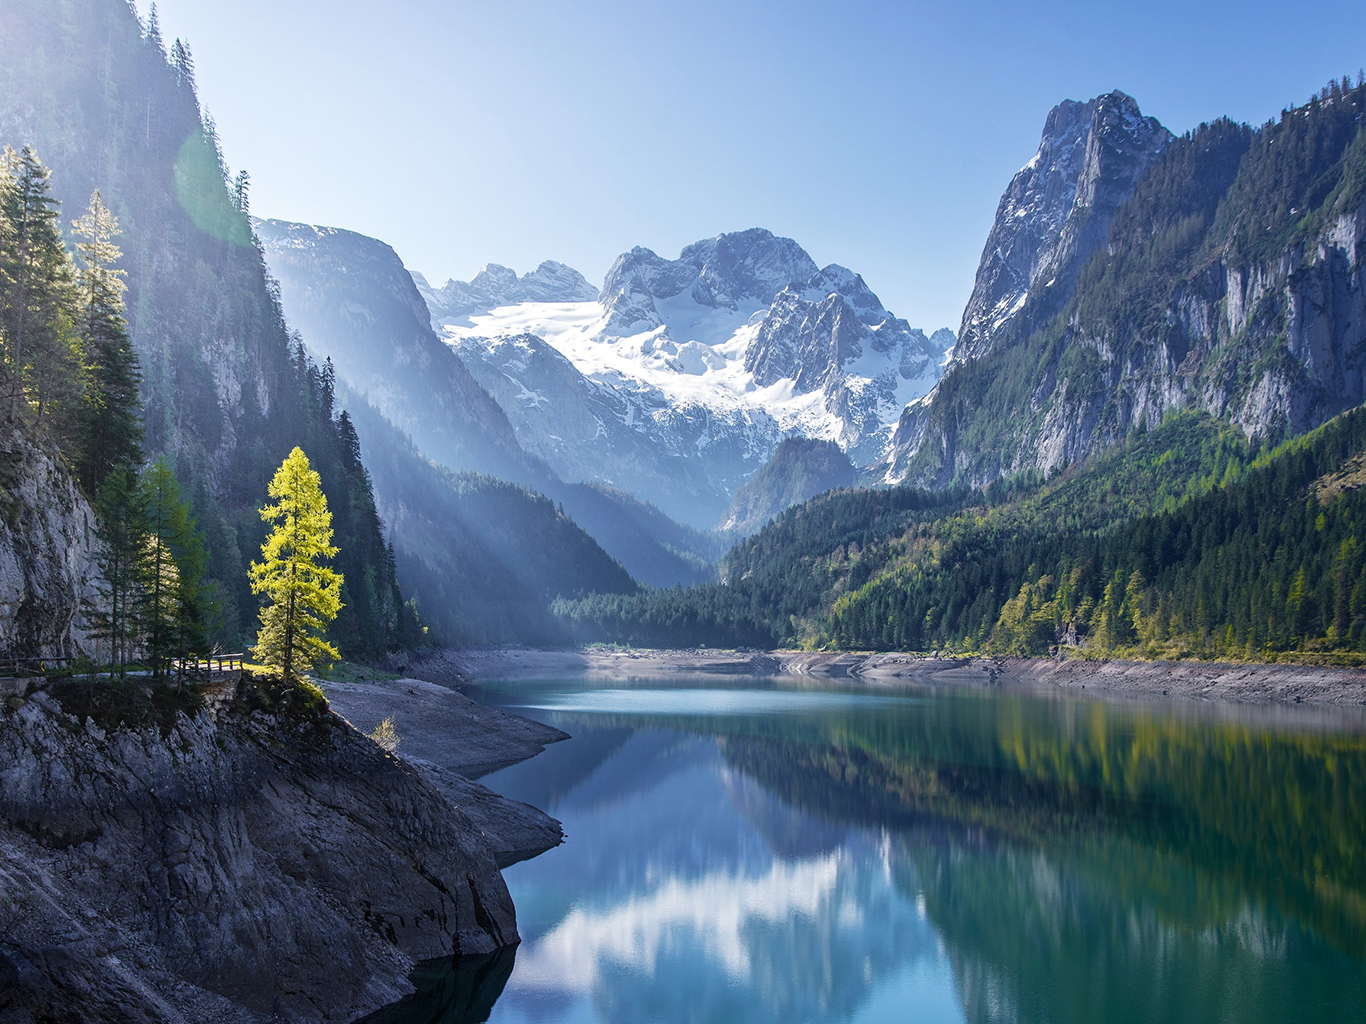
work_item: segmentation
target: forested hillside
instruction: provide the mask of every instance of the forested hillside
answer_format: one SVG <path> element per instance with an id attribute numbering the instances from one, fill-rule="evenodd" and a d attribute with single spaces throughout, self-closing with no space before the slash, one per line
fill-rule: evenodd
<path id="1" fill-rule="evenodd" d="M 1366 478 L 1366 410 L 1357 410 L 1279 448 L 1258 450 L 1239 433 L 1201 416 L 1186 414 L 1096 460 L 1044 481 L 1001 481 L 986 490 L 927 492 L 904 488 L 831 494 L 793 509 L 726 557 L 723 586 L 561 603 L 559 612 L 584 636 L 641 643 L 828 644 L 855 649 L 947 650 L 1037 656 L 1071 645 L 1092 656 L 1359 659 L 1366 651 L 1366 558 L 1361 541 L 1366 507 L 1358 485 Z"/>
<path id="2" fill-rule="evenodd" d="M 140 367 L 146 454 L 167 457 L 208 542 L 209 642 L 238 650 L 254 628 L 257 603 L 247 586 L 247 567 L 265 533 L 256 511 L 272 473 L 295 443 L 303 445 L 318 467 L 332 508 L 347 581 L 344 610 L 333 631 L 349 657 L 376 657 L 398 642 L 400 626 L 392 566 L 349 425 L 333 414 L 331 371 L 317 368 L 290 336 L 248 224 L 248 177 L 227 170 L 212 122 L 199 111 L 189 49 L 162 38 L 155 22 L 144 26 L 122 0 L 75 0 L 55 6 L 42 0 L 13 0 L 5 5 L 5 32 L 0 34 L 0 142 L 33 149 L 52 171 L 52 193 L 63 203 L 59 224 L 64 230 L 97 188 L 121 225 L 119 269 L 126 271 L 128 325 Z"/>
<path id="3" fill-rule="evenodd" d="M 567 631 L 549 612 L 550 601 L 560 595 L 633 594 L 638 588 L 626 571 L 547 498 L 520 485 L 473 473 L 456 473 L 423 458 L 410 440 L 356 393 L 342 393 L 364 443 L 384 518 L 392 530 L 398 573 L 415 597 L 419 617 L 441 641 L 454 644 L 521 642 L 549 644 L 567 641 Z"/>

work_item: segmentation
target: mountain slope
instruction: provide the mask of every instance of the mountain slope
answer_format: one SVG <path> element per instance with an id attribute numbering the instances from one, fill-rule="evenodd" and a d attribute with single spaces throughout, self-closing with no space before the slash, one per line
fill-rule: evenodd
<path id="1" fill-rule="evenodd" d="M 397 568 L 407 590 L 417 597 L 419 617 L 446 643 L 458 645 L 513 642 L 554 644 L 565 640 L 565 631 L 548 613 L 554 597 L 597 592 L 630 594 L 638 589 L 626 571 L 547 498 L 521 486 L 474 473 L 455 473 L 424 459 L 411 442 L 362 396 L 342 390 L 372 473 L 379 509 L 391 531 Z"/>
<path id="2" fill-rule="evenodd" d="M 433 331 L 425 302 L 399 256 L 385 243 L 349 231 L 266 220 L 256 224 L 290 322 L 303 329 L 311 349 L 331 359 L 341 380 L 375 407 L 367 421 L 378 432 L 377 418 L 384 417 L 410 438 L 424 457 L 456 473 L 475 472 L 530 487 L 554 500 L 632 574 L 646 583 L 667 586 L 710 578 L 710 541 L 675 524 L 661 526 L 658 510 L 643 511 L 638 501 L 618 491 L 568 483 L 545 463 L 522 449 L 507 417 L 494 397 L 502 398 L 515 415 L 521 407 L 501 388 L 491 396 L 469 372 L 459 353 L 439 340 Z M 419 561 L 427 560 L 421 578 L 444 589 L 440 555 L 431 546 L 409 545 L 409 557 L 399 560 L 406 581 L 414 579 Z M 403 499 L 405 480 L 375 467 L 376 495 L 383 508 L 405 507 L 426 517 L 436 506 L 414 507 Z M 566 402 L 561 421 L 570 424 L 577 411 Z M 404 459 L 419 475 L 427 472 L 420 462 Z M 586 430 L 600 429 L 593 417 Z M 575 463 L 568 458 L 562 464 L 573 470 Z M 385 442 L 386 452 L 398 444 Z M 572 428 L 563 431 L 573 441 Z"/>
<path id="3" fill-rule="evenodd" d="M 1115 213 L 1101 246 L 1075 252 L 1076 279 L 1034 283 L 1015 300 L 1019 310 L 1000 322 L 984 315 L 997 289 L 990 252 L 977 279 L 983 301 L 970 305 L 953 361 L 934 393 L 905 410 L 884 467 L 886 478 L 939 486 L 956 479 L 981 481 L 1022 469 L 1051 470 L 1117 443 L 1137 426 L 1153 427 L 1174 410 L 1197 409 L 1231 420 L 1256 436 L 1281 437 L 1303 432 L 1366 398 L 1366 135 L 1361 131 L 1366 89 L 1343 82 L 1255 130 L 1225 120 L 1208 124 L 1164 146 Z M 1107 187 L 1121 192 L 1130 178 L 1127 164 Z M 1013 219 L 1017 208 L 1003 200 L 1001 218 Z M 1033 259 L 1044 262 L 1047 248 L 1035 249 Z"/>
<path id="4" fill-rule="evenodd" d="M 469 282 L 449 280 L 439 289 L 434 289 L 421 274 L 414 272 L 412 276 L 434 319 L 462 316 L 520 302 L 572 302 L 591 301 L 597 298 L 598 290 L 574 269 L 555 261 L 541 262 L 536 270 L 519 277 L 512 269 L 496 264 L 488 264 Z"/>
<path id="5" fill-rule="evenodd" d="M 352 232 L 272 220 L 257 221 L 254 225 L 280 286 L 281 300 L 291 323 L 303 331 L 318 358 L 330 358 L 347 384 L 359 390 L 430 457 L 455 471 L 475 471 L 527 484 L 539 485 L 549 472 L 523 452 L 501 408 L 473 378 L 459 358 L 434 335 L 425 303 L 396 253 L 384 243 Z"/>
<path id="6" fill-rule="evenodd" d="M 579 637 L 659 645 L 804 644 L 863 650 L 946 650 L 1033 657 L 1080 645 L 1091 656 L 1315 661 L 1358 664 L 1366 658 L 1366 549 L 1358 542 L 1366 513 L 1366 491 L 1359 487 L 1366 458 L 1366 410 L 1357 409 L 1275 449 L 1259 448 L 1236 429 L 1199 414 L 1186 414 L 1046 481 L 998 481 L 987 489 L 845 491 L 828 494 L 790 510 L 726 556 L 720 586 L 560 602 L 557 612 Z"/>
<path id="7" fill-rule="evenodd" d="M 846 454 L 831 442 L 799 438 L 788 438 L 781 443 L 772 458 L 738 490 L 721 528 L 746 535 L 756 532 L 770 519 L 791 507 L 828 490 L 854 486 L 857 472 Z"/>
<path id="8" fill-rule="evenodd" d="M 329 384 L 291 340 L 248 225 L 245 178 L 231 186 L 212 122 L 200 114 L 191 67 L 168 56 L 163 39 L 144 31 L 134 11 L 123 0 L 5 0 L 0 35 L 0 145 L 33 146 L 52 172 L 53 193 L 61 200 L 63 228 L 83 210 L 97 187 L 120 223 L 129 328 L 141 368 L 146 453 L 168 458 L 209 540 L 208 581 L 217 611 L 211 622 L 211 641 L 236 650 L 254 633 L 259 599 L 248 589 L 247 568 L 265 532 L 257 511 L 275 469 L 295 444 L 304 444 L 323 476 L 348 574 L 358 586 L 363 575 L 374 585 L 347 594 L 337 638 L 349 656 L 376 656 L 397 639 L 391 573 L 361 467 L 351 464 L 346 428 L 335 418 Z"/>

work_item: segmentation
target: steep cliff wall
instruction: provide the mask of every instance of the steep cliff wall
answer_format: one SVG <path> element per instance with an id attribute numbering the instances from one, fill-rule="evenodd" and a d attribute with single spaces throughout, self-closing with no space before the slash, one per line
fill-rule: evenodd
<path id="1" fill-rule="evenodd" d="M 1173 411 L 1197 409 L 1239 423 L 1250 436 L 1276 439 L 1308 430 L 1366 399 L 1366 221 L 1366 87 L 1342 84 L 1256 130 L 1222 119 L 1163 146 L 1070 282 L 1040 273 L 1016 294 L 1001 289 L 992 251 L 986 253 L 953 362 L 933 394 L 904 410 L 883 477 L 939 487 L 957 479 L 980 483 L 1018 470 L 1048 471 L 1107 448 L 1135 429 L 1152 428 Z M 1004 202 L 993 240 L 1017 230 L 1010 222 L 1029 219 L 1031 207 Z M 1014 313 L 992 319 L 1012 293 Z M 1034 248 L 1034 260 L 1047 263 L 1046 246 Z"/>
<path id="2" fill-rule="evenodd" d="M 22 437 L 11 423 L 0 422 L 0 658 L 70 656 L 91 652 L 87 618 L 89 603 L 96 598 L 98 574 L 94 513 L 62 465 L 49 454 Z"/>
<path id="3" fill-rule="evenodd" d="M 517 940 L 513 906 L 480 830 L 412 767 L 391 757 L 330 712 L 302 709 L 247 683 L 209 694 L 209 706 L 189 715 L 168 705 L 170 694 L 148 710 L 133 693 L 105 697 L 96 709 L 88 687 L 71 684 L 0 708 L 0 1010 L 26 1010 L 43 1021 L 233 1020 L 344 1021 L 401 997 L 414 960 L 489 952 Z M 145 725 L 115 724 L 118 717 L 142 719 Z"/>

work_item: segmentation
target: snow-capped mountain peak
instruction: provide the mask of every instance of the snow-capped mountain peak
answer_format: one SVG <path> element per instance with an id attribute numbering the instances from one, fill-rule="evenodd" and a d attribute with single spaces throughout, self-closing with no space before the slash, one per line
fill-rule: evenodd
<path id="1" fill-rule="evenodd" d="M 643 435 L 662 460 L 698 461 L 712 483 L 712 505 L 721 503 L 770 456 L 781 438 L 790 434 L 835 441 L 861 466 L 880 458 L 903 407 L 933 387 L 954 337 L 947 329 L 931 338 L 890 313 L 858 274 L 837 264 L 821 269 L 795 241 L 753 228 L 693 243 L 672 261 L 640 246 L 617 257 L 594 301 L 513 301 L 481 310 L 447 304 L 433 309 L 433 319 L 478 379 L 507 407 L 522 444 L 554 464 L 572 450 L 576 459 L 601 462 L 596 478 L 610 479 L 693 523 L 699 516 L 675 507 L 662 486 L 656 493 L 643 485 L 669 475 L 638 463 L 640 482 L 625 477 L 620 461 L 628 448 L 638 460 L 644 449 L 621 434 Z M 521 363 L 506 339 L 537 337 L 568 361 L 539 359 L 534 382 Z M 572 424 L 565 417 L 569 408 L 581 410 Z"/>
<path id="2" fill-rule="evenodd" d="M 597 290 L 577 271 L 559 262 L 547 260 L 541 263 L 536 270 L 519 277 L 514 270 L 495 263 L 486 264 L 468 283 L 449 279 L 440 289 L 434 289 L 420 273 L 413 272 L 412 276 L 432 315 L 434 324 L 446 318 L 453 318 L 521 302 L 571 302 L 588 301 L 597 298 Z"/>

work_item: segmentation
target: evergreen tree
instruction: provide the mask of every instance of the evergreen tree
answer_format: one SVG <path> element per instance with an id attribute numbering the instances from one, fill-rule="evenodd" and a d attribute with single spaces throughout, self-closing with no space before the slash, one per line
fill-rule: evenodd
<path id="1" fill-rule="evenodd" d="M 203 601 L 203 579 L 207 558 L 204 542 L 182 496 L 177 479 L 164 459 L 158 459 L 144 472 L 140 497 L 145 512 L 146 534 L 143 567 L 146 596 L 144 627 L 146 653 L 155 671 L 160 672 L 171 659 L 201 652 L 206 648 Z"/>
<path id="2" fill-rule="evenodd" d="M 96 500 L 98 535 L 103 544 L 100 560 L 103 587 L 102 606 L 93 611 L 94 636 L 108 643 L 111 674 L 122 674 L 138 643 L 145 595 L 143 587 L 143 560 L 147 543 L 146 512 L 136 479 L 127 465 L 115 466 L 106 478 Z"/>
<path id="3" fill-rule="evenodd" d="M 8 243 L 0 253 L 0 281 L 4 284 L 3 312 L 4 358 L 10 373 L 10 416 L 17 415 L 26 398 L 35 408 L 39 419 L 47 412 L 70 410 L 81 391 L 80 365 L 72 320 L 73 280 L 71 261 L 57 224 L 59 203 L 51 193 L 50 174 L 30 146 L 17 155 L 6 147 L 0 176 L 7 179 L 0 195 L 4 208 L 0 214 L 7 222 Z"/>
<path id="4" fill-rule="evenodd" d="M 96 494 L 110 470 L 119 465 L 136 465 L 141 459 L 142 426 L 138 397 L 140 374 L 123 310 L 124 272 L 113 268 L 122 255 L 114 240 L 118 234 L 118 223 L 96 190 L 86 214 L 72 225 L 81 240 L 76 247 L 83 261 L 79 271 L 86 369 L 86 393 L 81 415 L 79 443 L 71 458 L 87 494 Z"/>
<path id="5" fill-rule="evenodd" d="M 331 517 L 318 473 L 312 469 L 303 450 L 295 446 L 269 485 L 269 496 L 277 502 L 261 509 L 262 520 L 276 524 L 262 547 L 262 562 L 253 562 L 249 570 L 253 593 L 266 595 L 268 602 L 260 613 L 261 627 L 253 654 L 264 663 L 281 670 L 287 682 L 296 680 L 319 660 L 336 660 L 340 652 L 321 635 L 340 610 L 341 574 L 321 564 L 339 552 L 332 544 Z"/>

